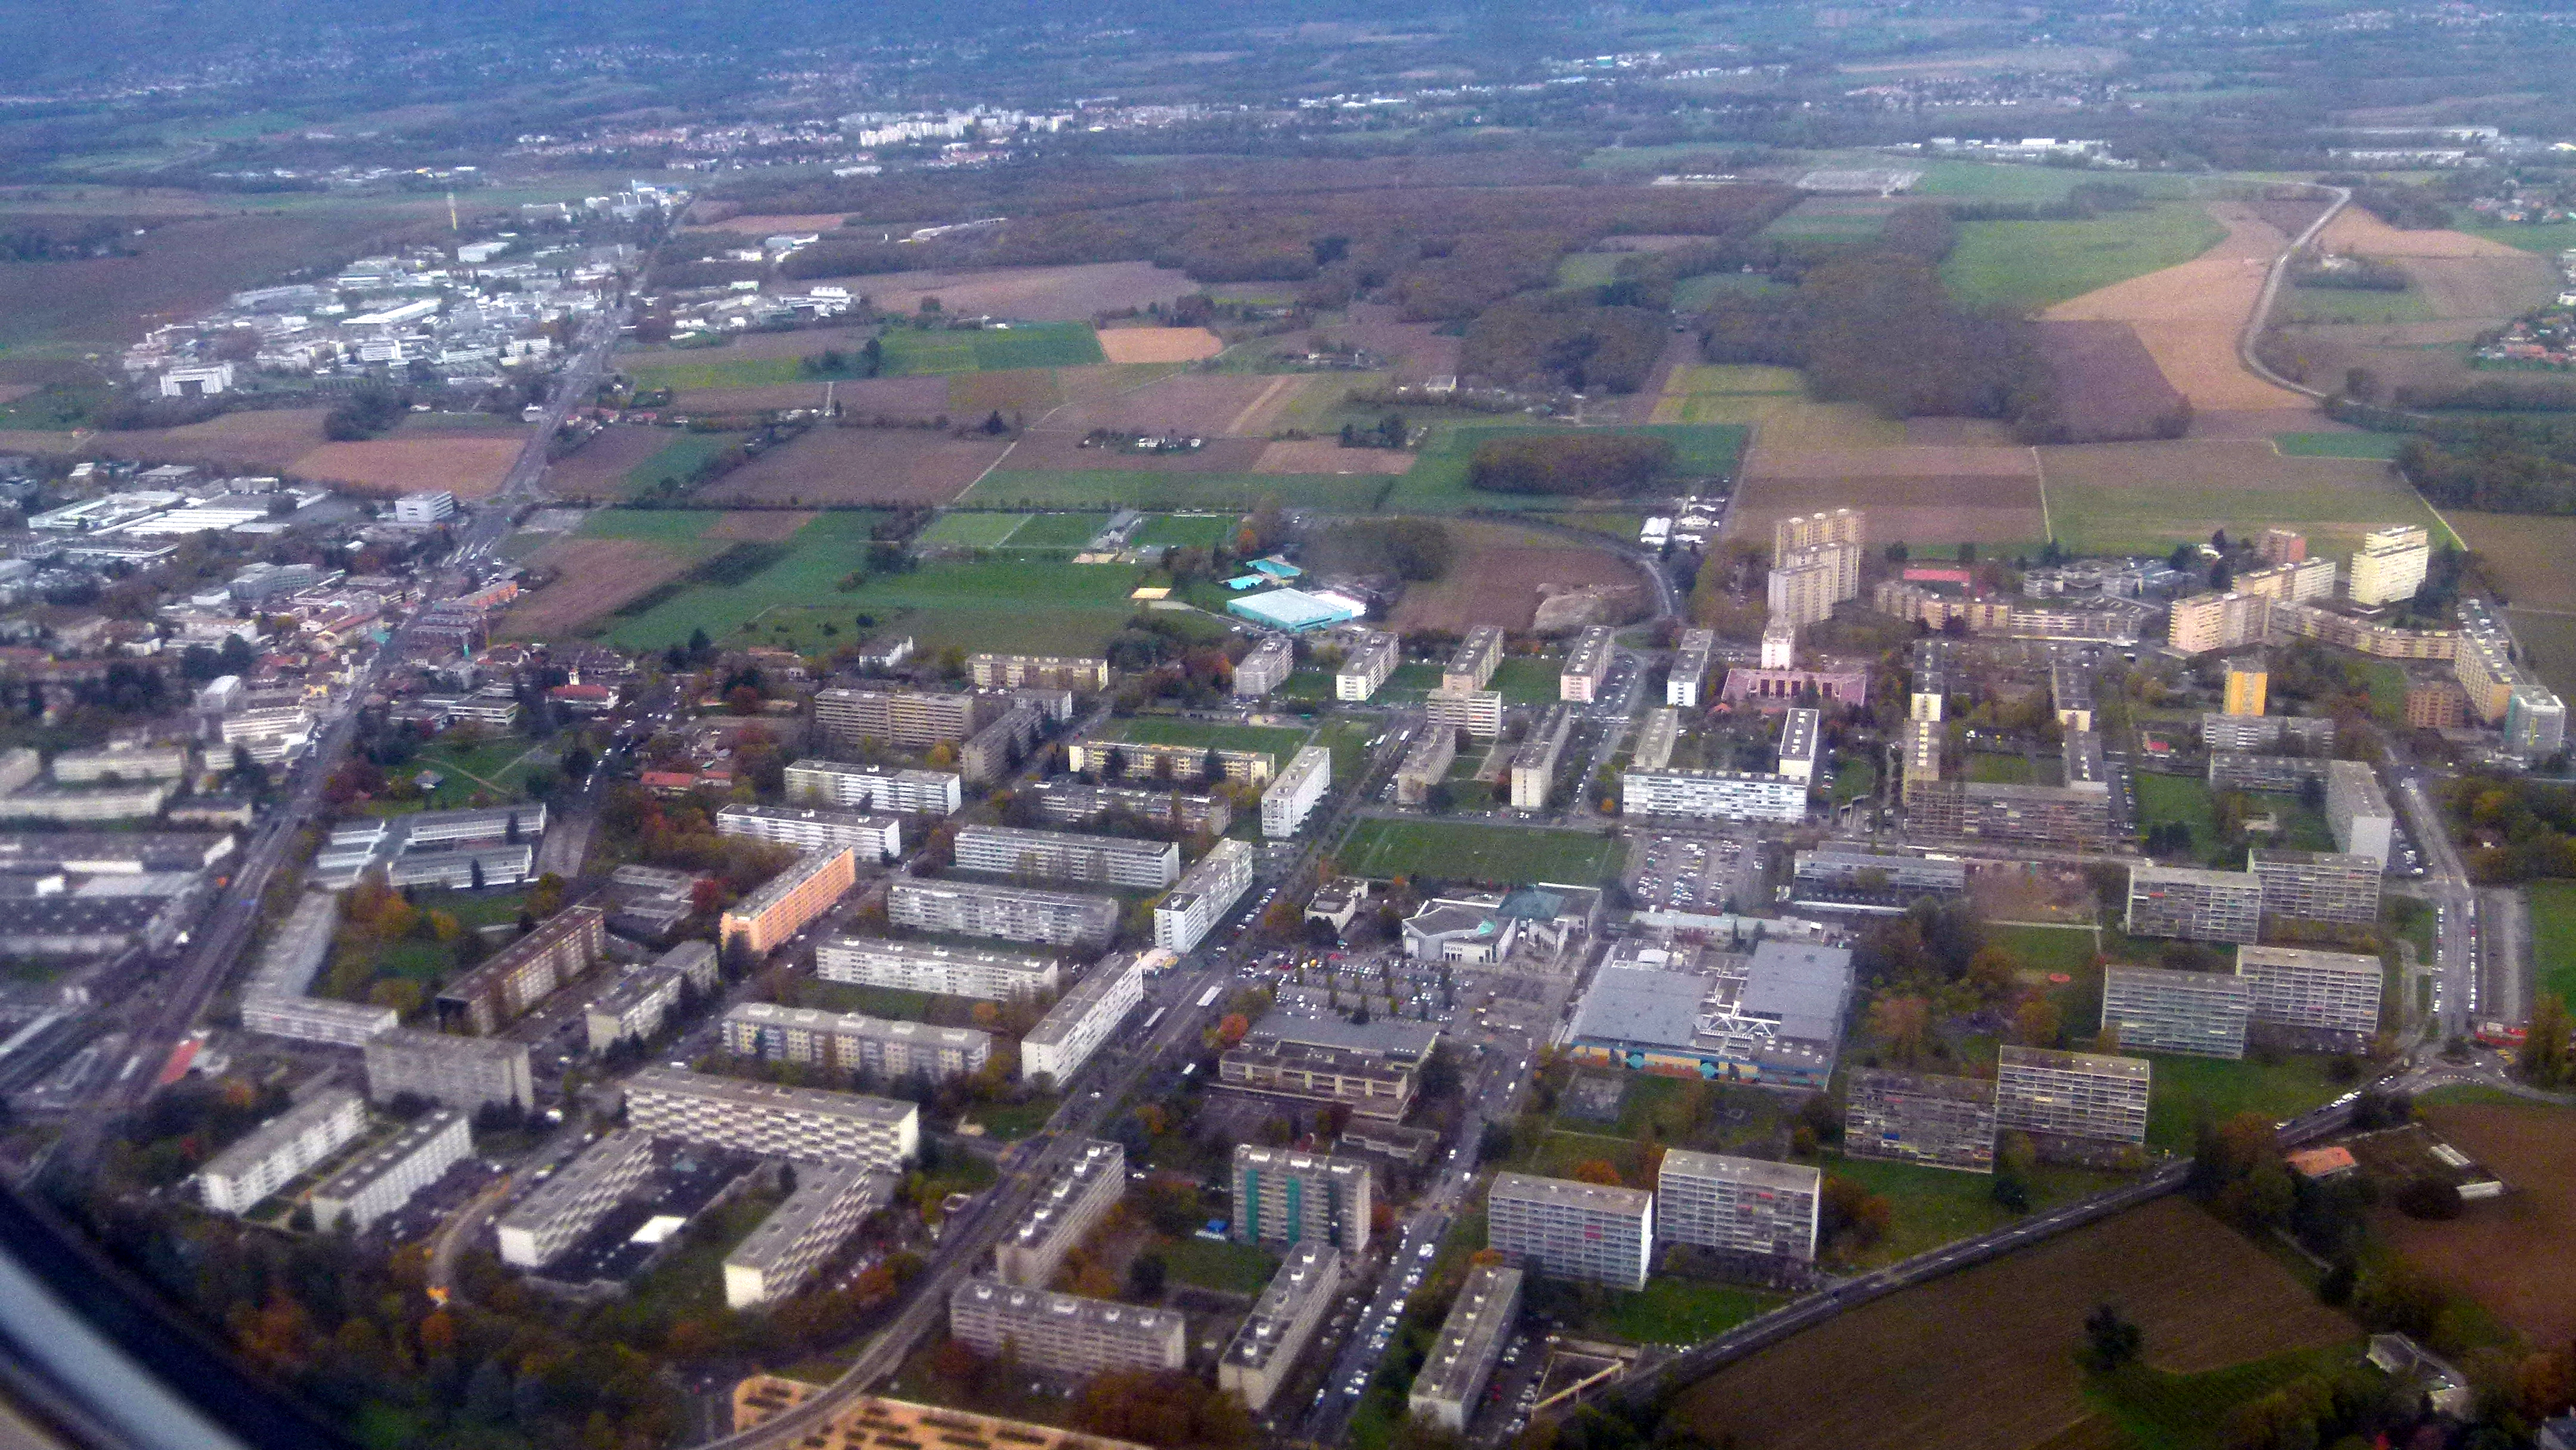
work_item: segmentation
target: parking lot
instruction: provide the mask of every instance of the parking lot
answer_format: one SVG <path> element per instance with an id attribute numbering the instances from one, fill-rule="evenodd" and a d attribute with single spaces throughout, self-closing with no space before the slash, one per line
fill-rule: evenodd
<path id="1" fill-rule="evenodd" d="M 1760 843 L 1731 837 L 1715 838 L 1673 835 L 1638 836 L 1631 840 L 1630 857 L 1634 872 L 1629 889 L 1638 908 L 1717 913 L 1728 909 L 1729 902 L 1748 907 L 1759 902 L 1762 876 Z"/>

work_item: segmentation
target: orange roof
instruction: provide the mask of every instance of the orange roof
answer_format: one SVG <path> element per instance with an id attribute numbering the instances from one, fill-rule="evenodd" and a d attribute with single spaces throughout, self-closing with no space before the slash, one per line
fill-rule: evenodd
<path id="1" fill-rule="evenodd" d="M 2290 1153 L 2286 1161 L 2293 1170 L 2308 1178 L 2321 1178 L 2356 1168 L 2358 1163 L 2348 1150 L 2338 1145 Z"/>

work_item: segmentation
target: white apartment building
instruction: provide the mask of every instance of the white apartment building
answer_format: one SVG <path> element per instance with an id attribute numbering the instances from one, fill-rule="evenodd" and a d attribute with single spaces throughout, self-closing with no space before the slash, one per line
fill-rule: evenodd
<path id="1" fill-rule="evenodd" d="M 1653 772 L 1630 770 L 1622 776 L 1621 813 L 1625 815 L 1772 821 L 1793 824 L 1806 818 L 1808 787 L 1788 775 L 1671 768 Z"/>
<path id="2" fill-rule="evenodd" d="M 1822 744 L 1820 710 L 1799 708 L 1785 712 L 1782 735 L 1778 755 L 1778 775 L 1812 788 Z"/>
<path id="3" fill-rule="evenodd" d="M 2347 567 L 2347 596 L 2354 605 L 2372 607 L 2411 599 L 2418 593 L 2428 573 L 2430 546 L 2427 530 L 2417 524 L 2378 529 L 2366 535 L 2360 548 L 2352 556 Z"/>
<path id="4" fill-rule="evenodd" d="M 1609 674 L 1615 655 L 1611 629 L 1595 626 L 1580 630 L 1560 669 L 1560 702 L 1590 703 L 1595 701 L 1602 684 Z"/>
<path id="5" fill-rule="evenodd" d="M 1346 650 L 1344 660 L 1335 673 L 1336 699 L 1347 702 L 1367 701 L 1392 673 L 1400 658 L 1400 645 L 1395 636 L 1377 631 L 1362 631 Z"/>
<path id="6" fill-rule="evenodd" d="M 1331 1306 L 1343 1280 L 1343 1254 L 1326 1243 L 1310 1242 L 1291 1250 L 1219 1360 L 1218 1388 L 1235 1390 L 1255 1414 L 1264 1409 L 1283 1384 Z"/>
<path id="7" fill-rule="evenodd" d="M 995 1274 L 1005 1284 L 1034 1288 L 1047 1288 L 1066 1254 L 1122 1199 L 1127 1180 L 1125 1150 L 1116 1141 L 1086 1141 L 1039 1191 L 1026 1216 L 995 1249 Z"/>
<path id="8" fill-rule="evenodd" d="M 499 1256 L 506 1265 L 535 1270 L 561 1256 L 654 1169 L 651 1136 L 643 1132 L 618 1129 L 609 1131 L 503 1215 L 496 1224 Z"/>
<path id="9" fill-rule="evenodd" d="M 2252 1002 L 2251 983 L 2235 974 L 2114 965 L 2105 969 L 2103 1026 L 2116 1031 L 2119 1045 L 2129 1050 L 2173 1052 L 2235 1060 L 2242 1058 Z"/>
<path id="10" fill-rule="evenodd" d="M 2327 763 L 2326 814 L 2340 853 L 2368 856 L 2384 869 L 2390 857 L 2394 822 L 2393 813 L 2371 767 L 2365 762 L 2336 760 Z"/>
<path id="11" fill-rule="evenodd" d="M 724 1014 L 719 1027 L 728 1053 L 768 1061 L 786 1061 L 896 1079 L 918 1074 L 936 1082 L 979 1072 L 990 1059 L 992 1036 L 975 1029 L 763 1003 L 739 1003 Z"/>
<path id="12" fill-rule="evenodd" d="M 1408 1402 L 1408 1414 L 1428 1420 L 1455 1434 L 1462 1434 L 1481 1402 L 1485 1384 L 1508 1343 L 1519 1312 L 1523 1273 L 1518 1269 L 1486 1263 L 1471 1268 L 1412 1387 Z"/>
<path id="13" fill-rule="evenodd" d="M 300 752 L 310 742 L 316 722 L 311 711 L 299 706 L 245 710 L 225 717 L 220 728 L 223 745 L 245 749 L 254 761 L 264 765 L 277 764 Z"/>
<path id="14" fill-rule="evenodd" d="M 1372 1171 L 1366 1161 L 1239 1142 L 1233 1153 L 1230 1186 L 1235 1210 L 1229 1233 L 1236 1242 L 1251 1244 L 1326 1241 L 1356 1257 L 1365 1253 L 1370 1240 L 1374 1200 Z"/>
<path id="15" fill-rule="evenodd" d="M 400 1016 L 390 1008 L 316 997 L 263 995 L 243 998 L 240 1009 L 243 1030 L 277 1037 L 347 1046 L 361 1046 L 374 1037 L 397 1028 Z"/>
<path id="16" fill-rule="evenodd" d="M 956 868 L 1021 877 L 1148 890 L 1166 888 L 1178 878 L 1180 855 L 1175 842 L 976 824 L 960 829 L 953 844 Z"/>
<path id="17" fill-rule="evenodd" d="M 1707 629 L 1693 628 L 1682 630 L 1676 642 L 1675 655 L 1666 680 L 1666 704 L 1673 707 L 1696 708 L 1702 704 L 1702 694 L 1711 669 L 1716 645 L 1715 631 Z"/>
<path id="18" fill-rule="evenodd" d="M 2000 1047 L 1994 1105 L 1996 1129 L 2143 1145 L 2147 1124 L 2152 1071 L 2148 1060 L 2120 1055 L 2056 1051 L 2005 1044 Z"/>
<path id="19" fill-rule="evenodd" d="M 915 1104 L 856 1094 L 781 1087 L 656 1066 L 641 1070 L 626 1081 L 629 1126 L 644 1134 L 804 1161 L 857 1163 L 871 1168 L 899 1171 L 918 1149 L 919 1111 Z"/>
<path id="20" fill-rule="evenodd" d="M 2379 1030 L 2384 965 L 2377 956 L 2241 944 L 2237 956 L 2237 971 L 2251 989 L 2251 1012 L 2255 1021 L 2308 1030 L 2368 1037 Z"/>
<path id="21" fill-rule="evenodd" d="M 1286 768 L 1268 786 L 1261 799 L 1263 834 L 1270 839 L 1283 839 L 1295 835 L 1331 784 L 1331 752 L 1322 746 L 1301 748 Z"/>
<path id="22" fill-rule="evenodd" d="M 455 495 L 448 490 L 430 490 L 402 495 L 394 502 L 393 521 L 406 524 L 435 524 L 454 517 L 458 510 Z"/>
<path id="23" fill-rule="evenodd" d="M 1232 685 L 1233 696 L 1238 699 L 1258 698 L 1283 685 L 1294 669 L 1295 650 L 1293 638 L 1285 635 L 1272 634 L 1258 638 L 1243 660 L 1235 666 Z"/>
<path id="24" fill-rule="evenodd" d="M 525 1043 L 497 1037 L 472 1037 L 391 1027 L 368 1038 L 363 1045 L 369 1096 L 381 1103 L 408 1092 L 469 1113 L 489 1104 L 534 1105 L 529 1049 Z"/>
<path id="25" fill-rule="evenodd" d="M 1187 1336 L 1184 1316 L 1178 1311 L 1136 1306 L 1001 1284 L 989 1279 L 971 1278 L 959 1283 L 950 1298 L 950 1334 L 986 1356 L 1000 1356 L 1007 1349 L 1020 1365 L 1058 1376 L 1081 1379 L 1111 1369 L 1178 1370 L 1186 1365 Z"/>
<path id="26" fill-rule="evenodd" d="M 1012 885 L 904 877 L 895 881 L 887 893 L 888 919 L 892 924 L 924 930 L 1068 947 L 1105 947 L 1116 933 L 1120 907 L 1116 898 L 1037 889 Z"/>
<path id="27" fill-rule="evenodd" d="M 1059 1090 L 1071 1081 L 1093 1053 L 1143 1001 L 1144 965 L 1142 956 L 1125 954 L 1102 961 L 1070 989 L 1021 1040 L 1020 1064 L 1022 1079 L 1033 1082 L 1044 1080 Z"/>
<path id="28" fill-rule="evenodd" d="M 310 1202 L 316 1230 L 331 1233 L 345 1220 L 354 1232 L 363 1232 L 381 1217 L 404 1206 L 419 1190 L 437 1181 L 449 1168 L 471 1154 L 469 1116 L 452 1109 L 436 1109 L 422 1116 L 395 1136 L 334 1173 L 314 1190 Z"/>
<path id="29" fill-rule="evenodd" d="M 1630 1292 L 1644 1289 L 1652 1259 L 1654 1195 L 1646 1191 L 1510 1172 L 1497 1173 L 1488 1196 L 1488 1240 L 1491 1248 L 1518 1255 L 1529 1268 L 1549 1277 L 1585 1279 Z"/>
<path id="30" fill-rule="evenodd" d="M 1811 1261 L 1815 1255 L 1821 1175 L 1816 1167 L 1670 1148 L 1665 1154 L 1658 1176 L 1655 1231 L 1658 1239 L 1719 1251 Z"/>
<path id="31" fill-rule="evenodd" d="M 1455 691 L 1444 689 L 1431 692 L 1424 701 L 1425 717 L 1430 724 L 1462 730 L 1471 736 L 1491 740 L 1502 734 L 1503 700 L 1499 691 L 1489 690 Z"/>
<path id="32" fill-rule="evenodd" d="M 783 795 L 788 801 L 825 805 L 839 808 L 946 816 L 962 807 L 962 778 L 953 772 L 908 769 L 895 770 L 816 759 L 803 759 L 786 767 Z"/>
<path id="33" fill-rule="evenodd" d="M 801 852 L 852 849 L 863 859 L 882 862 L 902 856 L 900 816 L 809 807 L 767 806 L 736 803 L 720 808 L 715 821 L 720 835 L 788 846 Z"/>
<path id="34" fill-rule="evenodd" d="M 609 990 L 585 1008 L 584 1019 L 587 1046 L 593 1054 L 604 1053 L 621 1041 L 630 1039 L 640 1042 L 653 1036 L 679 1000 L 684 975 L 676 970 L 655 966 L 643 966 L 624 974 Z"/>
<path id="35" fill-rule="evenodd" d="M 1008 952 L 976 950 L 876 937 L 840 937 L 824 940 L 816 949 L 816 976 L 827 981 L 1002 1001 L 1053 991 L 1059 984 L 1059 968 L 1055 960 Z"/>
<path id="36" fill-rule="evenodd" d="M 366 1108 L 358 1093 L 334 1087 L 318 1093 L 268 1121 L 208 1161 L 197 1176 L 204 1202 L 214 1211 L 238 1215 L 245 1212 L 358 1137 L 367 1127 Z"/>
<path id="37" fill-rule="evenodd" d="M 727 1255 L 722 1264 L 726 1303 L 732 1309 L 747 1309 L 773 1303 L 793 1293 L 874 1209 L 893 1201 L 897 1178 L 855 1163 L 799 1164 L 795 1166 L 796 1186 L 789 1196 Z"/>
<path id="38" fill-rule="evenodd" d="M 1254 879 L 1255 854 L 1249 843 L 1229 838 L 1218 842 L 1154 908 L 1155 946 L 1181 954 L 1192 951 L 1247 892 Z"/>
<path id="39" fill-rule="evenodd" d="M 1506 633 L 1500 626 L 1481 625 L 1471 628 L 1444 666 L 1442 691 L 1455 694 L 1484 691 L 1501 660 Z"/>

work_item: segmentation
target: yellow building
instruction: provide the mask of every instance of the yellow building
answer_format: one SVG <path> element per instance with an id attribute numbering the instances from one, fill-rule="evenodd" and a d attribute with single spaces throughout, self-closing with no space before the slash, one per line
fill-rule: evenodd
<path id="1" fill-rule="evenodd" d="M 2257 656 L 2230 661 L 2226 669 L 2224 713 L 2233 716 L 2262 716 L 2267 710 L 2268 672 L 2266 663 Z"/>
<path id="2" fill-rule="evenodd" d="M 2348 565 L 2348 598 L 2357 606 L 2375 606 L 2413 598 L 2426 578 L 2429 562 L 2429 537 L 2421 526 L 2399 526 L 2370 532 Z"/>

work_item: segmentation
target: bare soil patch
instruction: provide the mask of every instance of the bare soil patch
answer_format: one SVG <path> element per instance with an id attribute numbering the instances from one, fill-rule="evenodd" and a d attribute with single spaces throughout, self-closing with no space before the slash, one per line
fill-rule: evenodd
<path id="1" fill-rule="evenodd" d="M 1263 446 L 1252 472 L 1266 474 L 1371 474 L 1392 475 L 1406 473 L 1415 461 L 1415 455 L 1398 450 L 1370 448 L 1343 448 L 1332 438 L 1273 442 Z"/>
<path id="2" fill-rule="evenodd" d="M 752 542 L 783 542 L 819 515 L 812 511 L 768 509 L 722 513 L 704 536 L 708 538 Z"/>
<path id="3" fill-rule="evenodd" d="M 274 472 L 286 469 L 323 444 L 323 409 L 269 409 L 228 413 L 205 422 L 168 429 L 97 433 L 90 440 L 87 451 L 104 456 L 199 464 L 220 469 Z"/>
<path id="4" fill-rule="evenodd" d="M 2268 197 L 2247 203 L 2247 210 L 2287 238 L 2296 238 L 2322 214 L 2328 203 L 2323 197 L 2303 196 Z"/>
<path id="5" fill-rule="evenodd" d="M 619 351 L 611 361 L 617 366 L 630 369 L 743 359 L 799 358 L 816 355 L 829 348 L 851 352 L 863 347 L 876 332 L 875 326 L 855 325 L 776 332 L 757 331 L 738 334 L 721 346 L 689 348 L 654 346 Z"/>
<path id="6" fill-rule="evenodd" d="M 551 490 L 559 496 L 613 499 L 623 495 L 628 473 L 681 435 L 673 430 L 637 425 L 611 425 L 594 434 L 582 447 L 551 465 L 546 479 Z"/>
<path id="7" fill-rule="evenodd" d="M 967 315 L 988 314 L 1033 321 L 1085 321 L 1102 312 L 1121 312 L 1173 300 L 1201 289 L 1178 270 L 1159 269 L 1147 262 L 1121 262 L 1070 266 L 916 271 L 842 280 L 855 293 L 864 294 L 879 310 L 902 314 L 914 313 L 924 297 L 938 297 L 945 312 Z"/>
<path id="8" fill-rule="evenodd" d="M 524 444 L 515 438 L 419 436 L 324 444 L 302 455 L 291 465 L 296 473 L 310 479 L 340 483 L 358 491 L 398 493 L 444 488 L 464 499 L 481 499 L 497 492 Z"/>
<path id="9" fill-rule="evenodd" d="M 2302 398 L 2245 372 L 2236 355 L 2236 339 L 2258 298 L 2267 268 L 2284 244 L 2283 234 L 2240 203 L 2215 203 L 2210 210 L 2229 230 L 2225 241 L 2191 261 L 2110 286 L 2054 306 L 2042 314 L 2047 320 L 2128 322 L 2167 380 L 2198 408 L 2279 408 L 2299 405 Z"/>
<path id="10" fill-rule="evenodd" d="M 2058 320 L 2037 324 L 2037 349 L 2055 381 L 2066 442 L 2137 440 L 2179 435 L 2189 404 L 2167 379 L 2130 324 L 2124 322 Z"/>
<path id="11" fill-rule="evenodd" d="M 953 416 L 972 419 L 998 409 L 1007 416 L 1016 412 L 1031 422 L 1063 401 L 1064 393 L 1053 370 L 1025 369 L 963 374 L 944 379 L 929 378 L 901 380 L 908 383 L 941 383 L 947 407 Z"/>
<path id="12" fill-rule="evenodd" d="M 726 475 L 702 496 L 706 502 L 786 504 L 945 504 L 989 469 L 1011 447 L 1006 440 L 977 437 L 961 439 L 938 429 L 817 427 Z"/>
<path id="13" fill-rule="evenodd" d="M 1632 565 L 1608 551 L 1566 544 L 1506 526 L 1452 520 L 1448 525 L 1459 549 L 1446 577 L 1436 583 L 1411 587 L 1392 615 L 1397 630 L 1432 629 L 1459 631 L 1488 623 L 1517 631 L 1528 630 L 1535 620 L 1544 585 L 1565 586 L 1628 585 L 1642 592 L 1647 586 Z"/>
<path id="14" fill-rule="evenodd" d="M 2576 1330 L 2576 1258 L 2565 1249 L 2576 1229 L 2576 1112 L 2544 1105 L 2446 1104 L 2426 1107 L 2423 1116 L 2434 1133 L 2496 1172 L 2509 1186 L 2502 1198 L 2467 1204 L 2462 1218 L 2447 1223 L 2413 1220 L 2384 1207 L 2378 1214 L 2381 1229 L 2411 1261 L 2467 1292 L 2536 1345 L 2564 1344 Z"/>
<path id="15" fill-rule="evenodd" d="M 1187 362 L 1216 356 L 1225 346 L 1215 334 L 1202 327 L 1138 327 L 1103 329 L 1098 335 L 1103 355 L 1112 364 Z"/>
<path id="16" fill-rule="evenodd" d="M 2319 241 L 2327 250 L 2383 258 L 2518 258 L 2530 255 L 2498 242 L 2451 230 L 2404 230 L 2391 226 L 2360 206 L 2348 206 L 2321 233 Z"/>
<path id="17" fill-rule="evenodd" d="M 2045 536 L 2039 480 L 2028 450 L 1910 448 L 1851 451 L 1845 466 L 1829 473 L 1783 472 L 1747 473 L 1728 512 L 1728 536 L 1767 540 L 1777 519 L 1839 507 L 1865 509 L 1870 543 L 1902 541 L 1910 544 L 2027 542 Z M 2001 472 L 2001 458 L 1977 472 L 1876 471 L 1868 466 L 1874 459 L 1913 454 L 1948 455 L 2008 454 L 2019 460 L 2019 472 Z"/>
<path id="18" fill-rule="evenodd" d="M 1400 383 L 1418 383 L 1434 376 L 1457 374 L 1463 337 L 1439 335 L 1433 324 L 1400 322 L 1397 308 L 1383 304 L 1353 304 L 1345 321 L 1310 333 L 1286 335 L 1272 341 L 1271 351 L 1300 351 L 1317 338 L 1345 342 L 1388 359 L 1392 373 Z"/>
<path id="19" fill-rule="evenodd" d="M 2146 1361 L 2169 1372 L 2206 1371 L 2294 1349 L 2356 1340 L 2353 1324 L 2320 1304 L 2259 1250 L 2184 1199 L 2169 1197 L 1979 1267 L 1944 1277 L 1843 1315 L 1721 1371 L 1684 1392 L 1676 1407 L 1712 1443 L 1730 1435 L 1746 1450 L 1840 1450 L 1854 1446 L 1907 1446 L 1914 1450 L 2009 1450 L 2051 1442 L 2089 1419 L 2076 1358 L 2085 1314 L 2109 1300 L 2143 1330 Z"/>
<path id="20" fill-rule="evenodd" d="M 498 633 L 519 639 L 567 636 L 690 568 L 692 562 L 680 553 L 646 541 L 622 539 L 567 539 L 549 544 L 528 559 L 530 566 L 558 571 L 555 581 L 521 598 L 504 616 Z"/>

